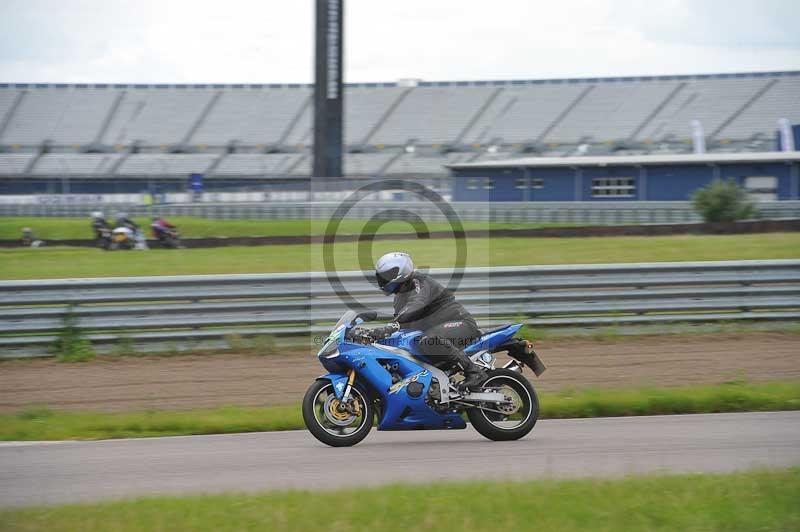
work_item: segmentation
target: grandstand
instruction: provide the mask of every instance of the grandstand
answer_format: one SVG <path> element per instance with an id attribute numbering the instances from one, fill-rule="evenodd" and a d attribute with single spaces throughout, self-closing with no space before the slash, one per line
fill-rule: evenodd
<path id="1" fill-rule="evenodd" d="M 609 78 L 459 82 L 373 83 L 347 85 L 345 99 L 345 173 L 349 176 L 446 176 L 445 164 L 468 163 L 526 156 L 588 156 L 690 153 L 691 120 L 702 122 L 709 152 L 772 151 L 778 118 L 800 124 L 800 71 L 785 72 Z M 0 177 L 183 177 L 196 172 L 211 178 L 307 178 L 311 167 L 312 91 L 309 85 L 294 84 L 246 85 L 38 84 L 0 83 Z"/>

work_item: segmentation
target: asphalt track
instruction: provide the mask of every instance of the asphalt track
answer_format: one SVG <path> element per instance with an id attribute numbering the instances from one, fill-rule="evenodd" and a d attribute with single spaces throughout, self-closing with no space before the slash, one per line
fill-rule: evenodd
<path id="1" fill-rule="evenodd" d="M 374 432 L 354 448 L 335 449 L 324 446 L 303 431 L 76 442 L 12 442 L 0 444 L 0 506 L 10 506 L 72 502 L 146 495 L 295 488 L 329 489 L 338 487 L 403 482 L 429 482 L 464 479 L 611 476 L 648 472 L 722 472 L 753 467 L 787 467 L 800 464 L 800 412 L 635 417 L 540 421 L 531 435 L 517 442 L 489 442 L 470 428 L 458 431 Z"/>

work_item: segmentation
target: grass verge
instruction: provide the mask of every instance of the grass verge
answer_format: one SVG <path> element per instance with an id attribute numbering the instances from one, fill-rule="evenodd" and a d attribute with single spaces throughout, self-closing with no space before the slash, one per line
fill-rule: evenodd
<path id="1" fill-rule="evenodd" d="M 333 530 L 341 532 L 361 530 L 403 531 L 414 530 L 526 530 L 567 532 L 588 530 L 622 532 L 629 531 L 787 531 L 800 529 L 800 468 L 772 471 L 762 470 L 727 474 L 648 476 L 603 480 L 599 479 L 440 483 L 416 486 L 404 485 L 325 492 L 297 491 L 169 497 L 151 497 L 115 502 L 44 507 L 0 511 L 0 528 L 21 531 L 148 531 Z"/>
<path id="2" fill-rule="evenodd" d="M 168 217 L 169 221 L 178 226 L 183 238 L 222 237 L 287 236 L 321 235 L 325 233 L 329 220 L 251 219 L 225 220 L 194 217 Z M 31 227 L 38 238 L 46 240 L 67 239 L 83 239 L 92 238 L 88 213 L 85 218 L 13 217 L 0 217 L 0 239 L 20 239 L 22 227 Z M 463 221 L 464 230 L 508 229 L 520 229 L 574 226 L 578 224 L 554 223 L 505 223 L 470 221 Z M 360 234 L 367 224 L 367 220 L 345 219 L 340 224 L 337 234 Z M 415 233 L 414 229 L 409 223 L 401 221 L 389 221 L 380 227 L 377 233 Z M 425 226 L 430 231 L 447 231 L 451 228 L 448 222 L 426 222 Z M 150 217 L 135 217 L 135 221 L 142 226 L 149 227 Z M 107 212 L 108 219 L 113 220 L 114 212 Z"/>
<path id="3" fill-rule="evenodd" d="M 33 249 L 0 249 L 0 279 L 32 279 L 84 277 L 320 271 L 325 269 L 322 244 L 286 245 L 198 249 L 104 252 L 96 249 L 58 247 Z M 659 237 L 558 238 L 471 238 L 466 240 L 466 266 L 500 266 L 560 264 L 727 260 L 800 258 L 800 233 L 770 233 L 753 235 L 683 235 Z M 369 268 L 377 257 L 386 252 L 399 250 L 411 253 L 420 268 L 451 267 L 456 264 L 457 248 L 455 240 L 420 240 L 375 241 L 370 246 L 362 242 L 337 243 L 333 249 L 334 267 L 339 271 Z M 363 254 L 365 258 L 363 264 L 358 261 Z"/>
<path id="4" fill-rule="evenodd" d="M 186 411 L 152 411 L 129 413 L 67 412 L 51 410 L 44 406 L 32 406 L 15 414 L 0 415 L 0 440 L 44 440 L 89 439 L 231 433 L 303 429 L 299 406 L 245 407 L 228 406 L 213 409 Z M 800 410 L 800 381 L 781 381 L 755 384 L 741 381 L 732 381 L 726 384 L 669 388 L 647 388 L 627 390 L 601 389 L 566 390 L 559 392 L 540 395 L 541 418 L 573 418 L 754 411 Z"/>

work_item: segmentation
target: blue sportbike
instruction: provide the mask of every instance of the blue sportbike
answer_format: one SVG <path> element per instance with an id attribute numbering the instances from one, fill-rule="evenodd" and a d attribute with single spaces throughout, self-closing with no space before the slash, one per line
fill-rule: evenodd
<path id="1" fill-rule="evenodd" d="M 317 357 L 328 373 L 318 378 L 307 391 L 303 400 L 302 411 L 306 427 L 319 441 L 334 447 L 351 446 L 363 440 L 372 428 L 377 416 L 377 430 L 462 429 L 466 427 L 464 412 L 474 428 L 485 437 L 497 441 L 519 439 L 531 432 L 538 418 L 539 406 L 535 389 L 521 373 L 526 365 L 538 376 L 546 369 L 528 341 L 514 338 L 522 325 L 507 325 L 483 332 L 482 336 L 465 350 L 472 361 L 488 370 L 487 377 L 480 387 L 466 390 L 459 386 L 464 377 L 455 369 L 442 369 L 417 351 L 417 341 L 423 332 L 414 330 L 401 330 L 384 339 L 375 341 L 360 324 L 377 318 L 377 313 L 346 311 L 323 343 Z M 495 353 L 506 352 L 511 359 L 501 368 L 495 368 Z"/>

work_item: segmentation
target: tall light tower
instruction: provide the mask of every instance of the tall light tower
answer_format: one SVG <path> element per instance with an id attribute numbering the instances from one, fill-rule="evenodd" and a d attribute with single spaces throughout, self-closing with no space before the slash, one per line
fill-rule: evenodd
<path id="1" fill-rule="evenodd" d="M 343 0 L 316 0 L 315 84 L 314 89 L 314 148 L 313 178 L 337 178 L 342 176 L 343 137 L 343 57 L 344 51 L 343 28 Z"/>

